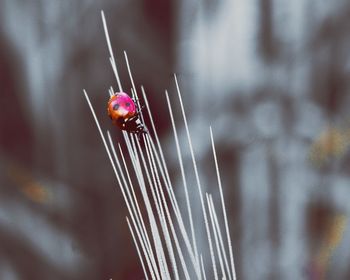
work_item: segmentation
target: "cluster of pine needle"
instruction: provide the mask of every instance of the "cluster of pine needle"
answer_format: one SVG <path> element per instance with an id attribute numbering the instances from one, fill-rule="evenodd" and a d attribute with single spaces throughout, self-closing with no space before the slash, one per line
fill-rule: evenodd
<path id="1" fill-rule="evenodd" d="M 105 134 L 102 129 L 86 91 L 84 93 L 115 174 L 116 179 L 123 196 L 129 215 L 126 220 L 132 236 L 146 279 L 216 279 L 226 279 L 235 280 L 236 276 L 230 234 L 213 135 L 211 127 L 209 129 L 220 197 L 220 201 L 215 205 L 212 195 L 208 193 L 203 193 L 190 133 L 179 86 L 176 76 L 174 78 L 192 161 L 194 175 L 196 182 L 201 208 L 201 217 L 196 217 L 196 221 L 201 220 L 205 228 L 207 248 L 199 248 L 198 244 L 199 234 L 195 229 L 193 224 L 194 216 L 192 212 L 193 206 L 189 197 L 187 180 L 184 168 L 182 153 L 172 109 L 167 91 L 165 91 L 170 117 L 172 124 L 178 159 L 186 201 L 186 209 L 181 209 L 170 178 L 162 147 L 155 126 L 145 90 L 142 86 L 140 88 L 150 122 L 151 132 L 139 136 L 123 131 L 124 140 L 128 152 L 124 154 L 120 144 L 115 145 L 109 132 Z M 103 24 L 110 56 L 110 62 L 117 81 L 119 91 L 123 91 L 111 45 L 104 13 L 101 11 Z M 125 59 L 132 86 L 132 95 L 140 109 L 139 92 L 134 83 L 127 54 L 124 50 Z M 132 181 L 132 176 L 136 176 L 137 185 Z M 112 86 L 108 92 L 112 96 L 114 92 Z M 142 122 L 145 121 L 141 111 L 140 116 Z M 126 162 L 131 162 L 130 167 Z M 146 209 L 142 213 L 141 209 Z M 203 242 L 199 243 L 203 246 Z"/>

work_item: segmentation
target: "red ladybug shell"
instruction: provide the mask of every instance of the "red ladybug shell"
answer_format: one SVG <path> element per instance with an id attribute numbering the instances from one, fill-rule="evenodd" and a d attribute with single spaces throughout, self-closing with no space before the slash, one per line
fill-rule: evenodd
<path id="1" fill-rule="evenodd" d="M 127 94 L 123 92 L 117 92 L 109 99 L 107 108 L 108 114 L 114 122 L 119 122 L 124 121 L 136 115 L 136 106 L 134 102 L 131 97 Z"/>

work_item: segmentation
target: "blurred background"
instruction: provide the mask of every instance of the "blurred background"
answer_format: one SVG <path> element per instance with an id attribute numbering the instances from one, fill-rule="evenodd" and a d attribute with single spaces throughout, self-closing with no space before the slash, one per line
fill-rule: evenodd
<path id="1" fill-rule="evenodd" d="M 257 0 L 184 0 L 180 1 L 142 0 L 64 1 L 54 0 L 0 0 L 0 279 L 120 279 L 124 280 L 143 279 L 142 271 L 125 220 L 127 210 L 82 91 L 87 89 L 103 128 L 111 130 L 115 139 L 121 140 L 121 132 L 112 125 L 105 112 L 109 86 L 117 87 L 110 64 L 100 13 L 104 9 L 124 89 L 131 88 L 123 58 L 123 50 L 127 50 L 136 83 L 145 86 L 174 181 L 180 181 L 164 90 L 169 89 L 177 117 L 181 121 L 172 75 L 175 71 L 178 75 L 203 184 L 206 191 L 216 193 L 217 188 L 209 135 L 209 125 L 213 126 L 231 229 L 238 279 L 256 280 L 269 279 L 350 279 L 350 230 L 348 224 L 350 209 L 350 82 L 350 2 L 343 0 L 328 1 L 302 0 L 287 1 Z M 185 141 L 184 129 L 178 123 L 181 140 Z M 185 160 L 190 165 L 190 155 L 185 152 Z M 191 195 L 197 194 L 194 186 Z"/>

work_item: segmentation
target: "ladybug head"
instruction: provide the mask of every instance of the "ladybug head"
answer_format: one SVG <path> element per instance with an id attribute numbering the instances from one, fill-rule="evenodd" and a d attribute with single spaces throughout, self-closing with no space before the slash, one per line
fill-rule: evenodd
<path id="1" fill-rule="evenodd" d="M 136 112 L 136 106 L 134 102 L 130 97 L 130 96 L 123 92 L 118 92 L 113 95 L 109 100 L 107 109 L 108 113 L 112 120 L 125 119 L 135 116 Z"/>

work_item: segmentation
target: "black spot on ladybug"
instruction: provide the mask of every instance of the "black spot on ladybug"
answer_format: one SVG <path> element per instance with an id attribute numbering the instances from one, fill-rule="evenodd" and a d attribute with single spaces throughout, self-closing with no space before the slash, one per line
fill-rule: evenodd
<path id="1" fill-rule="evenodd" d="M 120 105 L 119 104 L 115 104 L 113 107 L 113 111 L 114 109 L 115 111 L 118 110 Z"/>
<path id="2" fill-rule="evenodd" d="M 127 106 L 125 107 L 127 107 L 131 106 L 130 105 L 129 101 L 128 103 L 127 101 L 125 105 Z"/>

